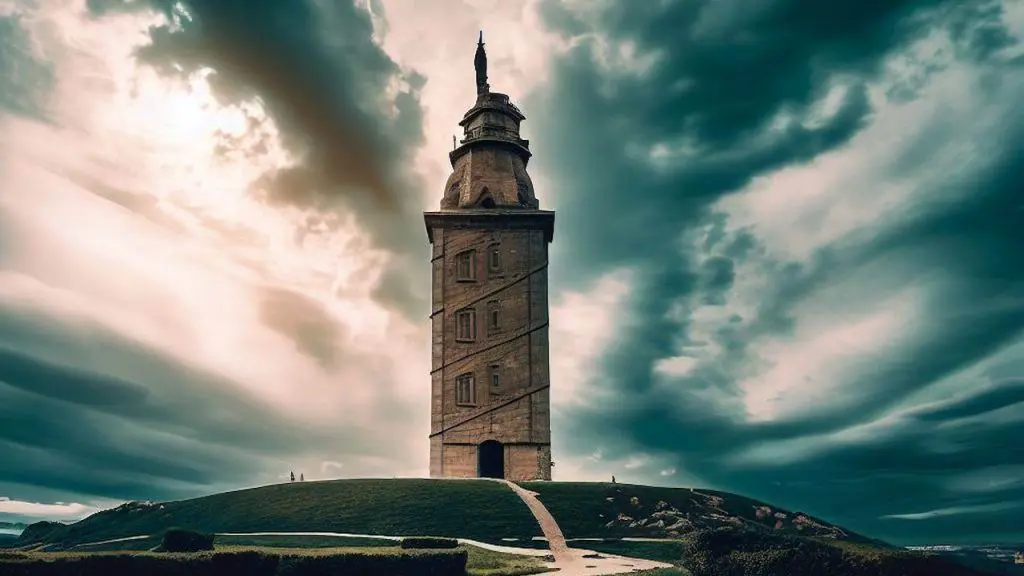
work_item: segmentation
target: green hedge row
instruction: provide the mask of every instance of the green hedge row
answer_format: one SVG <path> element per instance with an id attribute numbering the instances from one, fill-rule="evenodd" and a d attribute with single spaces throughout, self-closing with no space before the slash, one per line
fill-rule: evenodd
<path id="1" fill-rule="evenodd" d="M 452 549 L 458 547 L 458 540 L 450 538 L 424 537 L 408 537 L 401 540 L 400 547 L 404 549 Z"/>
<path id="2" fill-rule="evenodd" d="M 214 550 L 214 536 L 211 534 L 207 534 L 179 528 L 171 528 L 164 533 L 161 547 L 164 552 L 196 552 Z"/>
<path id="3" fill-rule="evenodd" d="M 464 576 L 467 559 L 467 551 L 444 551 L 389 554 L 342 553 L 318 555 L 312 554 L 276 554 L 259 551 L 213 552 L 190 554 L 97 554 L 44 556 L 31 554 L 12 555 L 0 561 L 0 574 L 7 576 L 64 576 L 70 574 L 78 576 L 239 576 L 368 576 L 384 574 L 395 576 Z"/>

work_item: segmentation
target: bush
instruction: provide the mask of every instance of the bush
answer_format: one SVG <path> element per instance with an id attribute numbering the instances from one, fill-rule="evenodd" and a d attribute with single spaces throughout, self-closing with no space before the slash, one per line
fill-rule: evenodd
<path id="1" fill-rule="evenodd" d="M 0 574 L 7 576 L 64 576 L 70 574 L 81 576 L 322 576 L 341 574 L 348 576 L 367 576 L 385 574 L 392 576 L 464 576 L 468 557 L 466 550 L 459 551 L 413 552 L 390 554 L 369 554 L 354 552 L 335 554 L 276 554 L 257 551 L 207 552 L 186 555 L 141 553 L 137 554 L 108 554 L 26 555 L 25 559 L 0 560 Z"/>
<path id="2" fill-rule="evenodd" d="M 197 552 L 214 550 L 214 536 L 211 534 L 205 534 L 193 531 L 177 528 L 168 529 L 164 534 L 161 549 L 163 552 Z"/>
<path id="3" fill-rule="evenodd" d="M 411 552 L 390 555 L 378 554 L 345 553 L 326 556 L 298 555 L 285 555 L 281 556 L 276 576 L 330 576 L 334 575 L 357 576 L 374 576 L 386 574 L 390 576 L 416 576 L 425 575 L 448 576 L 465 576 L 468 553 L 464 550 L 439 552 Z"/>
<path id="4" fill-rule="evenodd" d="M 908 551 L 884 549 L 858 544 L 825 541 L 791 535 L 730 528 L 699 531 L 685 538 L 681 564 L 695 576 L 814 576 L 825 574 L 832 576 L 932 576 L 938 574 L 945 576 L 966 576 L 978 573 L 942 559 Z"/>
<path id="5" fill-rule="evenodd" d="M 424 537 L 410 537 L 402 539 L 400 546 L 403 549 L 452 549 L 458 547 L 458 542 L 456 539 L 446 538 Z"/>

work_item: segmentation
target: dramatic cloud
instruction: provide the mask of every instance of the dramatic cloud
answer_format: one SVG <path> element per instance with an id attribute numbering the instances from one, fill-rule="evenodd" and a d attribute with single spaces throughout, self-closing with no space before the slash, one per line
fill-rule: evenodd
<path id="1" fill-rule="evenodd" d="M 656 482 L 673 469 L 682 482 L 698 481 L 812 512 L 863 532 L 898 540 L 1020 538 L 1015 523 L 1024 494 L 1014 482 L 994 483 L 992 492 L 966 491 L 960 473 L 981 481 L 990 469 L 1021 464 L 1011 440 L 1021 434 L 1018 381 L 1024 313 L 1023 216 L 1019 193 L 1024 120 L 1014 97 L 1024 86 L 1019 53 L 1020 18 L 993 2 L 819 3 L 790 1 L 764 4 L 756 10 L 734 2 L 602 3 L 544 3 L 547 24 L 571 46 L 554 64 L 551 82 L 539 87 L 525 106 L 540 129 L 536 165 L 550 180 L 560 214 L 561 284 L 584 282 L 621 267 L 633 271 L 627 308 L 588 383 L 593 397 L 565 414 L 570 453 L 588 453 L 596 446 L 609 474 Z M 636 467 L 638 449 L 658 457 Z"/>
<path id="2" fill-rule="evenodd" d="M 315 477 L 425 474 L 428 415 L 427 248 L 420 210 L 437 208 L 456 122 L 473 100 L 472 49 L 480 28 L 488 39 L 492 86 L 511 95 L 529 116 L 523 127 L 535 154 L 529 166 L 542 206 L 560 212 L 551 254 L 553 445 L 556 479 L 605 479 L 713 487 L 740 492 L 896 542 L 1020 540 L 1024 458 L 1016 440 L 1024 431 L 1024 206 L 1019 196 L 1024 148 L 1024 8 L 1012 1 L 853 2 L 611 1 L 360 0 L 352 2 L 205 0 L 52 0 L 0 3 L 0 453 L 0 517 L 62 517 L 128 498 L 169 498 L 285 479 L 291 469 Z"/>
<path id="3" fill-rule="evenodd" d="M 427 285 L 412 280 L 426 269 L 416 174 L 408 164 L 423 136 L 416 92 L 423 79 L 400 69 L 376 43 L 369 13 L 355 6 L 294 3 L 271 14 L 247 4 L 53 2 L 4 8 L 0 58 L 4 75 L 0 141 L 0 393 L 0 493 L 12 501 L 44 503 L 0 513 L 57 517 L 57 511 L 90 509 L 123 499 L 176 498 L 277 480 L 291 468 L 308 476 L 416 474 L 425 464 L 425 399 L 420 381 L 428 368 L 419 311 Z M 390 430 L 399 441 L 380 443 L 379 431 Z M 71 508 L 46 508 L 46 502 L 74 502 Z"/>

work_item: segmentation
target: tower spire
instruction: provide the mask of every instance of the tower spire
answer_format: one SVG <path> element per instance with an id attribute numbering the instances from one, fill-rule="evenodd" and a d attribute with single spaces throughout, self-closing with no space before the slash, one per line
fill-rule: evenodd
<path id="1" fill-rule="evenodd" d="M 476 75 L 477 95 L 489 93 L 489 86 L 487 82 L 487 59 L 481 30 L 479 34 L 479 38 L 474 61 Z"/>

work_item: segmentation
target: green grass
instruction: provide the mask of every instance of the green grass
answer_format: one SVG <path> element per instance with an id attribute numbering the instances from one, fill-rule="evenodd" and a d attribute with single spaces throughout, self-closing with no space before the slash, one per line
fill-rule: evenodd
<path id="1" fill-rule="evenodd" d="M 677 567 L 671 568 L 659 568 L 655 569 L 631 572 L 631 576 L 692 576 L 690 572 L 683 568 Z"/>
<path id="2" fill-rule="evenodd" d="M 799 533 L 791 522 L 797 513 L 766 504 L 740 495 L 703 489 L 676 488 L 601 482 L 520 482 L 522 486 L 539 494 L 539 498 L 553 515 L 567 538 L 646 536 L 665 537 L 664 532 L 650 528 L 605 527 L 606 523 L 617 518 L 620 513 L 639 519 L 653 513 L 658 502 L 663 501 L 698 522 L 709 522 L 700 518 L 711 512 L 731 516 L 747 527 L 774 531 L 775 517 L 756 518 L 756 507 L 769 506 L 773 512 L 783 512 L 787 519 L 781 532 Z M 847 530 L 842 530 L 851 541 L 874 543 L 867 538 Z M 708 497 L 718 497 L 721 502 L 713 508 L 709 507 Z M 635 496 L 639 505 L 633 505 L 631 501 Z M 697 528 L 717 527 L 697 525 Z"/>
<path id="3" fill-rule="evenodd" d="M 450 481 L 411 479 L 382 480 L 348 480 L 288 483 L 225 493 L 128 511 L 111 510 L 98 513 L 76 524 L 58 529 L 43 541 L 76 544 L 139 535 L 155 535 L 172 526 L 204 532 L 340 532 L 405 536 L 461 537 L 497 543 L 502 537 L 528 538 L 541 534 L 537 523 L 521 499 L 504 485 L 487 481 Z"/>
<path id="4" fill-rule="evenodd" d="M 352 542 L 365 543 L 366 539 L 322 537 L 261 537 L 229 538 L 217 537 L 215 551 L 192 554 L 166 554 L 149 552 L 139 548 L 127 549 L 115 548 L 118 543 L 110 544 L 111 548 L 100 551 L 89 549 L 55 552 L 31 552 L 25 554 L 31 558 L 46 561 L 82 558 L 93 556 L 120 556 L 126 554 L 147 557 L 166 557 L 182 559 L 208 556 L 212 554 L 234 554 L 246 552 L 258 552 L 262 554 L 274 555 L 323 557 L 349 554 L 366 555 L 402 556 L 431 555 L 444 551 L 403 550 L 390 541 L 387 545 L 353 546 Z M 466 576 L 523 576 L 548 572 L 541 558 L 528 557 L 487 550 L 472 546 L 461 546 L 454 551 L 465 551 L 467 555 Z M 243 545 L 223 543 L 226 541 L 247 542 Z M 264 545 L 251 544 L 262 540 Z M 130 541 L 122 544 L 132 544 L 139 541 Z M 326 546 L 332 542 L 337 546 Z"/>
<path id="5" fill-rule="evenodd" d="M 548 571 L 543 562 L 540 558 L 515 555 L 487 550 L 472 546 L 460 547 L 468 552 L 467 571 L 468 576 L 523 576 L 542 573 Z"/>
<path id="6" fill-rule="evenodd" d="M 641 505 L 650 511 L 658 501 L 664 500 L 682 510 L 688 509 L 691 496 L 689 489 L 603 483 L 579 482 L 522 482 L 522 486 L 539 494 L 539 498 L 556 519 L 566 538 L 584 538 L 631 535 L 621 530 L 610 530 L 603 525 L 614 519 L 622 509 L 623 503 L 633 496 L 638 497 Z M 617 502 L 607 502 L 607 497 L 615 497 Z"/>
<path id="7" fill-rule="evenodd" d="M 583 542 L 570 542 L 570 547 L 590 550 L 600 553 L 610 554 L 677 564 L 681 561 L 683 550 L 682 543 L 674 540 L 661 542 L 638 542 L 628 541 L 606 542 L 587 541 Z"/>
<path id="8" fill-rule="evenodd" d="M 215 535 L 215 547 L 228 546 L 245 546 L 287 548 L 330 548 L 341 547 L 364 548 L 386 547 L 393 548 L 398 546 L 398 542 L 393 540 L 360 538 L 337 536 L 235 536 Z"/>
<path id="9" fill-rule="evenodd" d="M 70 551 L 91 552 L 104 552 L 123 551 L 128 552 L 147 551 L 161 544 L 162 540 L 162 536 L 154 536 L 144 539 L 87 546 L 77 547 Z"/>

